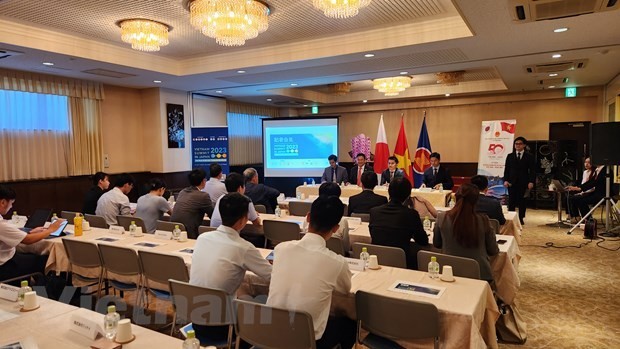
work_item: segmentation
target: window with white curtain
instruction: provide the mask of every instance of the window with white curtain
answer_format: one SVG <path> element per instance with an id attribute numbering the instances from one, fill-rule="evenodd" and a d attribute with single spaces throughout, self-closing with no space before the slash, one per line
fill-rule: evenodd
<path id="1" fill-rule="evenodd" d="M 227 112 L 227 120 L 229 136 L 229 145 L 230 165 L 245 165 L 262 163 L 263 159 L 262 142 L 262 119 L 267 118 L 269 116 L 254 115 L 239 113 Z"/>
<path id="2" fill-rule="evenodd" d="M 0 181 L 68 176 L 67 161 L 70 130 L 70 121 L 68 97 L 56 95 L 31 93 L 18 91 L 0 90 Z"/>

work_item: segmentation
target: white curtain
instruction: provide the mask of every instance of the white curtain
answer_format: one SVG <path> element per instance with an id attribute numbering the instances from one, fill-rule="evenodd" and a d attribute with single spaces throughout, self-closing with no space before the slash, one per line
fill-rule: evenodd
<path id="1" fill-rule="evenodd" d="M 229 147 L 230 165 L 240 165 L 259 164 L 263 162 L 262 139 L 262 119 L 279 116 L 279 109 L 275 108 L 239 103 L 227 102 L 227 121 L 229 132 Z"/>

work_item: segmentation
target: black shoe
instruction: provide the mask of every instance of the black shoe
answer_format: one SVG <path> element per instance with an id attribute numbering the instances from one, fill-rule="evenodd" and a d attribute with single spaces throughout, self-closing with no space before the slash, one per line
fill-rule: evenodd
<path id="1" fill-rule="evenodd" d="M 524 219 L 522 218 L 518 219 L 520 220 L 520 224 L 523 225 L 524 225 Z"/>

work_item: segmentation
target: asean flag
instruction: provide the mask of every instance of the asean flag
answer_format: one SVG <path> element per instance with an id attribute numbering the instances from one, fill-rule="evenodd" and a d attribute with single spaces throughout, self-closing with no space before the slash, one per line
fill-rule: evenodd
<path id="1" fill-rule="evenodd" d="M 515 124 L 506 122 L 501 122 L 501 127 L 502 131 L 504 131 L 513 134 L 515 133 Z"/>
<path id="2" fill-rule="evenodd" d="M 381 115 L 377 136 L 374 159 L 374 169 L 377 174 L 383 174 L 381 173 L 388 168 L 387 163 L 389 155 L 389 148 L 387 143 L 387 139 L 383 121 L 383 115 Z"/>
<path id="3" fill-rule="evenodd" d="M 404 121 L 401 116 L 401 123 L 394 152 L 394 156 L 398 159 L 399 164 L 399 168 L 402 168 L 405 173 L 405 176 L 411 183 L 413 186 L 413 172 L 411 160 L 404 126 Z"/>
<path id="4" fill-rule="evenodd" d="M 418 188 L 422 185 L 424 178 L 424 171 L 430 167 L 430 161 L 431 147 L 424 116 L 417 147 L 414 157 L 413 168 L 415 175 L 415 182 L 414 187 Z"/>

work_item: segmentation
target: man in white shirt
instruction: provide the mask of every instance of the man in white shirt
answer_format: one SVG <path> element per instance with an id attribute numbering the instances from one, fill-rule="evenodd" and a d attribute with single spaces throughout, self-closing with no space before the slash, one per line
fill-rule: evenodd
<path id="1" fill-rule="evenodd" d="M 356 325 L 353 320 L 343 317 L 333 317 L 329 316 L 330 307 L 333 291 L 345 294 L 350 292 L 352 275 L 344 258 L 327 249 L 326 242 L 338 228 L 338 224 L 344 213 L 344 206 L 338 197 L 322 195 L 313 202 L 310 213 L 306 217 L 309 224 L 308 232 L 301 240 L 284 242 L 275 247 L 274 254 L 274 263 L 267 305 L 297 311 L 304 311 L 309 313 L 312 317 L 317 344 L 317 348 L 332 348 L 338 344 L 343 348 L 351 348 L 355 341 Z"/>
<path id="2" fill-rule="evenodd" d="M 210 288 L 223 290 L 233 297 L 244 279 L 246 270 L 250 270 L 267 281 L 270 280 L 272 268 L 268 261 L 262 257 L 258 249 L 249 242 L 241 238 L 239 234 L 248 221 L 248 210 L 251 200 L 240 193 L 235 192 L 224 195 L 217 201 L 222 224 L 214 231 L 202 234 L 197 239 L 192 257 L 192 266 L 190 274 L 190 284 Z M 228 326 L 219 327 L 193 326 L 198 336 L 225 338 L 228 333 Z"/>
<path id="3" fill-rule="evenodd" d="M 47 256 L 16 252 L 16 246 L 22 243 L 28 245 L 39 241 L 49 236 L 52 232 L 56 231 L 64 220 L 57 220 L 46 228 L 42 227 L 33 228 L 29 233 L 27 233 L 17 228 L 12 222 L 3 220 L 1 215 L 6 215 L 11 209 L 16 197 L 16 192 L 11 188 L 0 184 L 0 281 L 9 279 L 37 272 L 44 272 Z"/>
<path id="4" fill-rule="evenodd" d="M 228 175 L 225 181 L 225 185 L 228 193 L 239 193 L 245 196 L 245 184 L 244 177 L 240 174 L 232 172 Z M 254 206 L 250 199 L 248 198 L 250 201 L 248 209 L 248 219 L 252 224 L 256 230 L 262 230 L 262 223 L 260 217 L 256 211 Z M 210 223 L 211 227 L 219 227 L 223 222 L 220 212 L 219 207 L 219 198 L 216 203 Z"/>
<path id="5" fill-rule="evenodd" d="M 116 176 L 115 181 L 115 187 L 111 190 L 103 194 L 99 199 L 97 203 L 96 215 L 104 217 L 108 225 L 118 225 L 117 218 L 118 215 L 131 215 L 130 201 L 127 195 L 132 189 L 134 184 L 134 178 L 128 174 L 124 173 Z"/>
<path id="6" fill-rule="evenodd" d="M 226 187 L 225 186 L 221 179 L 223 175 L 222 171 L 222 167 L 216 163 L 210 164 L 210 179 L 206 183 L 204 189 L 201 191 L 208 193 L 211 199 L 214 206 L 219 198 L 227 193 Z"/>

